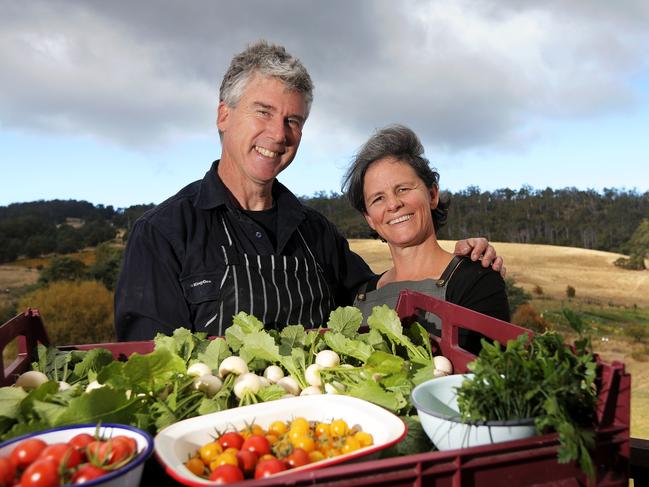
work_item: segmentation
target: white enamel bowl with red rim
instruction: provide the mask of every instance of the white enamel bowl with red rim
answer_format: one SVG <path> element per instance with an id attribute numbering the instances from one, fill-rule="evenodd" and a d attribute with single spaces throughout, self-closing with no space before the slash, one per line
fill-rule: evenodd
<path id="1" fill-rule="evenodd" d="M 48 430 L 44 430 L 28 434 L 8 440 L 0 444 L 0 456 L 8 456 L 17 444 L 29 438 L 38 438 L 49 444 L 58 443 L 66 443 L 78 434 L 85 433 L 94 436 L 98 431 L 100 439 L 106 439 L 120 435 L 134 438 L 137 444 L 138 454 L 133 460 L 126 465 L 103 476 L 83 484 L 87 486 L 118 487 L 136 487 L 140 485 L 145 460 L 149 458 L 153 451 L 153 438 L 147 432 L 131 426 L 115 424 L 102 424 L 98 430 L 97 425 L 84 424 L 64 426 Z"/>
<path id="2" fill-rule="evenodd" d="M 303 417 L 310 421 L 329 422 L 335 419 L 343 419 L 350 426 L 359 425 L 364 432 L 370 433 L 373 437 L 373 444 L 350 453 L 326 459 L 282 472 L 275 475 L 282 475 L 325 467 L 372 454 L 393 445 L 403 439 L 408 431 L 405 423 L 397 416 L 385 409 L 372 403 L 349 396 L 333 394 L 323 394 L 294 397 L 230 409 L 184 420 L 169 426 L 158 433 L 154 439 L 155 455 L 167 473 L 177 481 L 185 485 L 194 486 L 213 485 L 213 482 L 200 478 L 189 471 L 184 464 L 201 446 L 214 440 L 217 430 L 222 433 L 228 431 L 240 430 L 253 422 L 266 429 L 274 421 L 289 421 L 298 417 Z"/>

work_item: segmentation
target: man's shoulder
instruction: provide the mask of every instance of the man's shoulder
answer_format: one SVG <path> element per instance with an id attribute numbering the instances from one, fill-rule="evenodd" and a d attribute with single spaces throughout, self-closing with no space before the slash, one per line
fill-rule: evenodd
<path id="1" fill-rule="evenodd" d="M 201 181 L 197 180 L 187 185 L 174 195 L 168 198 L 143 214 L 140 218 L 140 222 L 146 222 L 156 227 L 162 225 L 166 226 L 170 220 L 177 221 L 196 211 L 195 200 L 200 188 Z"/>

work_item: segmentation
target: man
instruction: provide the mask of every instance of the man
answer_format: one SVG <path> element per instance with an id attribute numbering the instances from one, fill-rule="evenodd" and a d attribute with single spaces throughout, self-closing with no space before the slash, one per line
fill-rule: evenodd
<path id="1" fill-rule="evenodd" d="M 222 146 L 221 159 L 214 163 L 203 179 L 191 184 L 138 219 L 130 235 L 115 298 L 116 333 L 119 340 L 149 340 L 159 332 L 170 334 L 180 326 L 214 335 L 223 335 L 234 314 L 244 311 L 254 315 L 269 327 L 280 328 L 288 324 L 302 324 L 306 327 L 316 327 L 325 323 L 331 310 L 340 305 L 351 304 L 356 289 L 373 275 L 366 263 L 350 250 L 347 242 L 324 216 L 304 206 L 275 177 L 294 160 L 313 97 L 313 84 L 305 67 L 282 47 L 259 42 L 234 57 L 221 85 L 217 122 Z M 483 238 L 458 243 L 456 250 L 472 254 L 474 261 L 485 250 L 484 266 L 488 265 L 496 254 Z M 494 265 L 500 269 L 503 260 L 498 257 Z"/>

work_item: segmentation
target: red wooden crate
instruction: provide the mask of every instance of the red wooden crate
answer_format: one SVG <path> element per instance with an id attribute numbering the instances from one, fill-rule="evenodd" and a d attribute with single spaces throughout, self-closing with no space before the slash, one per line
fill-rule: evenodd
<path id="1" fill-rule="evenodd" d="M 596 432 L 596 446 L 593 456 L 598 476 L 589 482 L 575 463 L 557 464 L 558 434 L 551 434 L 498 444 L 353 463 L 261 481 L 246 481 L 245 485 L 277 485 L 402 486 L 467 487 L 490 486 L 628 486 L 629 472 L 630 376 L 619 361 L 608 364 L 600 362 L 598 369 L 598 386 L 599 396 Z M 423 313 L 432 313 L 441 319 L 441 337 L 432 336 L 441 352 L 451 360 L 457 372 L 466 372 L 466 364 L 476 358 L 458 345 L 459 330 L 463 328 L 477 332 L 503 343 L 524 333 L 532 334 L 528 330 L 416 292 L 404 291 L 400 297 L 396 310 L 404 322 L 415 320 Z M 0 385 L 11 385 L 19 373 L 28 370 L 32 358 L 29 353 L 37 342 L 47 343 L 48 339 L 41 319 L 37 311 L 29 311 L 0 326 L 0 349 L 19 336 L 19 356 L 0 374 Z M 153 342 L 139 342 L 68 346 L 60 348 L 90 349 L 101 346 L 111 351 L 116 358 L 122 355 L 127 356 L 134 352 L 147 353 L 153 349 Z M 155 478 L 157 486 L 173 485 L 170 479 Z M 144 485 L 148 485 L 145 472 Z"/>

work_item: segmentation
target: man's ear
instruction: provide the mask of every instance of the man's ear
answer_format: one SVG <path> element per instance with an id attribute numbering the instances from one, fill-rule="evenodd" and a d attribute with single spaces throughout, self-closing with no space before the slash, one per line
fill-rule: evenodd
<path id="1" fill-rule="evenodd" d="M 224 132 L 227 127 L 229 118 L 229 114 L 231 109 L 224 101 L 220 101 L 218 106 L 217 113 L 217 126 L 220 132 Z"/>

